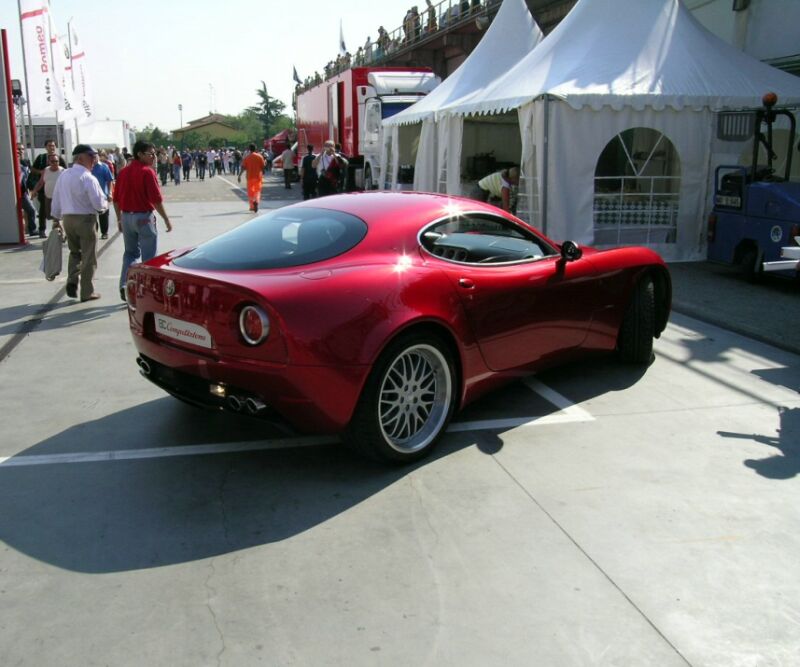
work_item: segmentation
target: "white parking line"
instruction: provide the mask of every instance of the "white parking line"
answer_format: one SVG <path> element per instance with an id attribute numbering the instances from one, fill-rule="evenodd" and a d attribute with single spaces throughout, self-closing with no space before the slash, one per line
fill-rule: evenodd
<path id="1" fill-rule="evenodd" d="M 0 457 L 0 466 L 22 466 L 113 461 L 217 454 L 314 446 L 336 443 L 338 439 L 331 436 L 290 438 L 261 441 L 249 441 L 218 444 L 208 444 L 128 450 L 70 453 L 46 455 L 26 455 L 10 457 Z"/>
<path id="2" fill-rule="evenodd" d="M 528 427 L 564 423 L 595 421 L 594 417 L 585 410 L 574 404 L 565 397 L 533 377 L 529 377 L 522 380 L 530 389 L 555 406 L 560 409 L 558 413 L 543 416 L 510 418 L 452 423 L 447 432 L 461 432 L 487 429 Z"/>
<path id="3" fill-rule="evenodd" d="M 0 467 L 45 465 L 115 461 L 231 453 L 317 446 L 338 443 L 340 438 L 333 436 L 300 437 L 266 440 L 139 449 L 129 450 L 32 455 L 0 457 Z M 557 392 L 532 377 L 523 381 L 533 391 L 558 408 L 559 412 L 549 415 L 463 422 L 457 422 L 450 425 L 447 432 L 467 432 L 471 431 L 528 427 L 564 423 L 594 421 L 593 416 Z"/>
<path id="4" fill-rule="evenodd" d="M 246 190 L 241 187 L 241 185 L 232 183 L 232 182 L 221 176 L 218 176 L 221 180 L 229 185 L 234 188 L 237 189 L 246 194 Z"/>

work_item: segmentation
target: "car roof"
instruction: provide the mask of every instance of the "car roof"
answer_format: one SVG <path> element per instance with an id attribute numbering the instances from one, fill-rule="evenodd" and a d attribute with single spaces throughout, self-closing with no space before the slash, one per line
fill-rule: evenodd
<path id="1" fill-rule="evenodd" d="M 459 210 L 479 211 L 494 215 L 506 216 L 503 212 L 482 202 L 461 197 L 432 193 L 406 192 L 392 192 L 380 191 L 334 195 L 307 201 L 294 206 L 327 208 L 351 214 L 365 221 L 373 238 L 377 235 L 382 236 L 383 232 L 392 237 L 411 235 L 415 237 L 419 231 L 425 224 L 450 215 Z"/>

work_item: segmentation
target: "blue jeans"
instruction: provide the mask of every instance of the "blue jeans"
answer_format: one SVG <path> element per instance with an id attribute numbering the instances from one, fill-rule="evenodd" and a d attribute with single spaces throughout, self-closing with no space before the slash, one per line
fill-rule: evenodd
<path id="1" fill-rule="evenodd" d="M 128 268 L 139 259 L 143 262 L 147 261 L 155 256 L 157 251 L 157 237 L 156 218 L 154 213 L 122 213 L 122 230 L 124 245 L 124 250 L 120 282 L 120 288 L 125 288 Z"/>
<path id="2" fill-rule="evenodd" d="M 36 211 L 32 204 L 27 192 L 20 199 L 26 223 L 26 230 L 29 235 L 36 233 Z"/>

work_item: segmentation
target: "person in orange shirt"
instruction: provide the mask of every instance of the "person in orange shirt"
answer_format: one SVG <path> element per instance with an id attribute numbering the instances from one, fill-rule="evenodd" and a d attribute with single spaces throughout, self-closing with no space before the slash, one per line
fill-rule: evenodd
<path id="1" fill-rule="evenodd" d="M 241 164 L 241 170 L 238 176 L 238 182 L 241 182 L 242 172 L 245 172 L 247 177 L 247 193 L 251 211 L 257 212 L 261 195 L 261 191 L 263 182 L 263 174 L 265 166 L 265 160 L 256 150 L 255 144 L 251 143 L 249 146 L 249 153 L 243 160 Z"/>

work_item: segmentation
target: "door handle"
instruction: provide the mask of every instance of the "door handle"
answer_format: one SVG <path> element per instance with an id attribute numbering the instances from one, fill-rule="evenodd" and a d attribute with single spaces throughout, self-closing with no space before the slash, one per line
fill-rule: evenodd
<path id="1" fill-rule="evenodd" d="M 459 286 L 465 289 L 474 289 L 475 285 L 474 281 L 468 278 L 459 278 L 458 282 Z"/>

